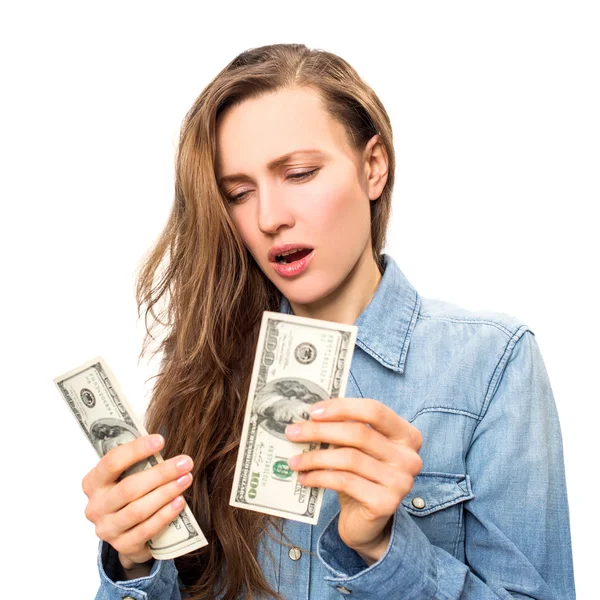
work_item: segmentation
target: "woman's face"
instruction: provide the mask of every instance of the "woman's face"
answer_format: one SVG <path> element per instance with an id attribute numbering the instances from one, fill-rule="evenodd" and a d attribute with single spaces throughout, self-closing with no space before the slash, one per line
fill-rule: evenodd
<path id="1" fill-rule="evenodd" d="M 217 128 L 217 156 L 216 175 L 223 193 L 230 199 L 228 206 L 235 225 L 246 246 L 264 273 L 293 304 L 311 304 L 327 297 L 351 277 L 372 277 L 376 266 L 372 256 L 370 226 L 370 202 L 381 195 L 387 176 L 387 162 L 382 176 L 382 146 L 375 135 L 361 154 L 349 145 L 344 128 L 324 110 L 318 91 L 306 87 L 281 90 L 256 99 L 250 99 L 228 109 L 220 116 Z M 312 256 L 303 272 L 287 277 L 277 272 L 268 253 L 275 247 L 287 243 L 313 249 Z M 376 159 L 370 158 L 375 148 Z"/>

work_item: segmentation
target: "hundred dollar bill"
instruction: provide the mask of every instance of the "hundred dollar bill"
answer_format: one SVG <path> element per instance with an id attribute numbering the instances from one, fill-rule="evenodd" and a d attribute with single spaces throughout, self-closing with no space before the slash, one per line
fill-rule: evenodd
<path id="1" fill-rule="evenodd" d="M 344 396 L 356 338 L 356 326 L 266 311 L 262 319 L 250 386 L 230 502 L 234 506 L 311 524 L 317 524 L 323 497 L 323 489 L 304 486 L 297 481 L 297 473 L 289 468 L 288 461 L 292 456 L 328 445 L 317 443 L 295 443 L 288 440 L 284 434 L 287 424 L 308 420 L 311 405 L 322 400 Z"/>
<path id="2" fill-rule="evenodd" d="M 97 357 L 63 375 L 57 377 L 53 380 L 100 458 L 112 448 L 144 435 L 148 435 L 143 425 L 135 416 L 113 373 L 102 358 Z M 149 541 L 149 547 L 153 558 L 163 560 L 178 557 L 208 544 L 204 535 L 186 503 L 183 510 L 164 530 Z M 122 474 L 121 478 L 149 468 L 163 461 L 161 454 L 157 453 L 132 466 Z"/>

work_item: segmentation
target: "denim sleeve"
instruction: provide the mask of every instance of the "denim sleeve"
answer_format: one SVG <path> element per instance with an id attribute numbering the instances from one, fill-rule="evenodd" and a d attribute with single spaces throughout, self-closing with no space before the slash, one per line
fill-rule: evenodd
<path id="1" fill-rule="evenodd" d="M 181 600 L 178 582 L 178 573 L 173 560 L 156 560 L 148 576 L 125 581 L 115 581 L 117 570 L 118 557 L 116 552 L 108 543 L 100 542 L 98 557 L 98 565 L 100 577 L 100 587 L 94 600 L 122 600 L 126 598 L 132 598 L 136 600 Z"/>
<path id="2" fill-rule="evenodd" d="M 475 428 L 466 459 L 475 498 L 465 504 L 465 564 L 444 550 L 431 544 L 401 504 L 393 518 L 390 542 L 383 558 L 368 567 L 357 554 L 346 546 L 338 536 L 337 515 L 321 535 L 317 549 L 319 557 L 330 573 L 326 580 L 331 587 L 356 599 L 385 600 L 443 599 L 448 600 L 492 600 L 517 598 L 543 600 L 571 600 L 575 599 L 568 508 L 560 427 L 549 379 L 535 338 L 531 332 L 522 327 L 506 346 L 504 365 L 501 359 L 479 422 Z"/>

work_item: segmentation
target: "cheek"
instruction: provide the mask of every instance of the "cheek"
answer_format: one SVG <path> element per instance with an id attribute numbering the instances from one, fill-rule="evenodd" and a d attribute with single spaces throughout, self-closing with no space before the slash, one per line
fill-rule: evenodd
<path id="1" fill-rule="evenodd" d="M 257 246 L 259 235 L 259 233 L 255 218 L 248 210 L 243 210 L 247 207 L 241 204 L 236 211 L 231 216 L 235 228 L 242 240 L 245 246 L 253 253 L 253 251 Z"/>
<path id="2" fill-rule="evenodd" d="M 369 208 L 369 202 L 357 183 L 343 185 L 330 182 L 316 193 L 312 197 L 306 204 L 306 210 L 302 212 L 305 219 L 311 226 L 315 225 L 329 236 L 338 233 L 346 235 L 351 231 L 355 233 L 365 225 L 365 209 L 367 213 L 367 223 L 371 222 L 368 214 Z M 337 181 L 349 181 L 341 177 Z"/>

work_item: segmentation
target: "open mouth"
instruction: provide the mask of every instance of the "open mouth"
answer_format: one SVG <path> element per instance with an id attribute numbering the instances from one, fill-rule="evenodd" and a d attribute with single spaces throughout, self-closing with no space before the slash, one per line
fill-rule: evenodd
<path id="1" fill-rule="evenodd" d="M 298 261 L 305 257 L 312 252 L 312 248 L 306 248 L 304 249 L 300 249 L 294 250 L 277 255 L 276 262 L 280 264 L 286 264 Z"/>

